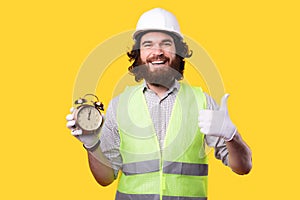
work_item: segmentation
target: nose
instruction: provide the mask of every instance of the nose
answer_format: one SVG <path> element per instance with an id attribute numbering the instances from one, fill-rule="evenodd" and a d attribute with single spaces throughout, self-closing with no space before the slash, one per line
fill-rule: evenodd
<path id="1" fill-rule="evenodd" d="M 161 46 L 157 44 L 158 45 L 153 46 L 152 53 L 154 55 L 159 56 L 164 54 L 164 52 Z"/>

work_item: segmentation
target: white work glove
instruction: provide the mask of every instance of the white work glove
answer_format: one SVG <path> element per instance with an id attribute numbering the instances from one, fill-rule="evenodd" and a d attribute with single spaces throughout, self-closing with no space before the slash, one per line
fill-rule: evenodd
<path id="1" fill-rule="evenodd" d="M 81 141 L 86 148 L 88 148 L 88 149 L 93 147 L 97 144 L 99 140 L 99 137 L 100 127 L 99 130 L 95 131 L 95 133 L 87 134 L 83 134 L 83 131 L 77 127 L 76 128 L 75 123 L 74 114 L 76 110 L 73 106 L 70 110 L 71 114 L 69 114 L 66 116 L 67 124 L 66 124 L 69 129 L 71 130 L 71 134 L 76 137 L 79 141 Z"/>
<path id="2" fill-rule="evenodd" d="M 210 110 L 204 109 L 199 111 L 198 126 L 199 124 L 200 130 L 203 134 L 208 135 L 225 138 L 224 139 L 225 141 L 229 141 L 233 139 L 233 138 L 236 133 L 236 127 L 231 121 L 228 112 L 227 104 L 227 100 L 229 96 L 229 94 L 225 94 L 222 98 L 221 103 L 219 110 Z"/>

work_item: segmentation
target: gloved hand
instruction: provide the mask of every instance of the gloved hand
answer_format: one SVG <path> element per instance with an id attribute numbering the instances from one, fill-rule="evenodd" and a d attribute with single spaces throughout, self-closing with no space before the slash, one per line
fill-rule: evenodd
<path id="1" fill-rule="evenodd" d="M 71 114 L 69 114 L 66 116 L 67 124 L 66 124 L 69 129 L 71 130 L 71 134 L 77 138 L 77 139 L 83 143 L 86 148 L 91 148 L 95 146 L 98 143 L 99 139 L 100 127 L 95 133 L 87 134 L 83 134 L 83 131 L 77 127 L 76 127 L 75 123 L 74 114 L 76 110 L 73 106 L 70 110 Z"/>
<path id="2" fill-rule="evenodd" d="M 203 109 L 205 110 L 200 110 L 199 114 L 198 123 L 200 130 L 203 134 L 208 135 L 220 137 L 224 138 L 225 141 L 229 141 L 233 138 L 236 133 L 236 126 L 232 123 L 228 114 L 227 101 L 229 94 L 225 94 L 222 98 L 221 103 L 219 110 L 211 110 Z"/>

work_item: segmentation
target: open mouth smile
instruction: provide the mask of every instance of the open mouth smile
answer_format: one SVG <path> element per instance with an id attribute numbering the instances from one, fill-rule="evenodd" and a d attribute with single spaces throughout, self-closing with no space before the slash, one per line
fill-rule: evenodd
<path id="1" fill-rule="evenodd" d="M 165 61 L 162 60 L 158 60 L 160 61 L 155 61 L 149 62 L 153 65 L 161 65 L 166 63 L 168 61 L 164 60 Z"/>

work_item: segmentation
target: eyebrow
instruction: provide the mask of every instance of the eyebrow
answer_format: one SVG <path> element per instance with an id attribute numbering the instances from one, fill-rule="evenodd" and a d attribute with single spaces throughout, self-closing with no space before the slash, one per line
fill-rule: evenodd
<path id="1" fill-rule="evenodd" d="M 161 43 L 168 42 L 174 43 L 173 42 L 171 39 L 165 39 L 161 41 Z M 142 45 L 149 43 L 153 43 L 153 41 L 149 40 L 145 40 L 147 41 L 142 42 Z"/>

